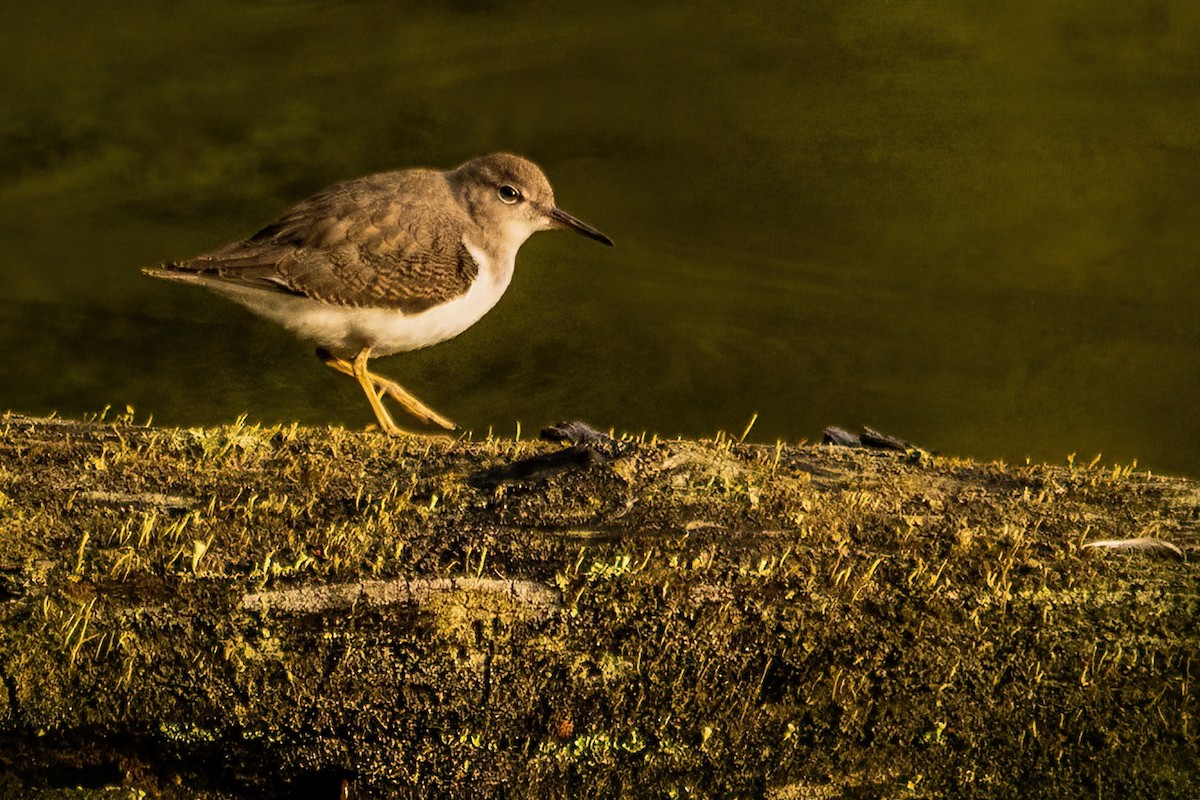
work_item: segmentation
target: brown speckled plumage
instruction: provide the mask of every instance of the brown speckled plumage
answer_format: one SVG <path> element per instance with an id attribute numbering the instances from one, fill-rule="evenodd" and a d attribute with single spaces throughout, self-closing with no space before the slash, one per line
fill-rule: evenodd
<path id="1" fill-rule="evenodd" d="M 463 235 L 472 225 L 466 210 L 453 200 L 445 175 L 434 171 L 412 170 L 375 175 L 331 186 L 299 204 L 247 240 L 231 244 L 215 252 L 165 266 L 168 271 L 187 272 L 254 287 L 291 293 L 339 306 L 393 308 L 410 314 L 419 312 L 465 293 L 480 270 L 463 243 Z"/>

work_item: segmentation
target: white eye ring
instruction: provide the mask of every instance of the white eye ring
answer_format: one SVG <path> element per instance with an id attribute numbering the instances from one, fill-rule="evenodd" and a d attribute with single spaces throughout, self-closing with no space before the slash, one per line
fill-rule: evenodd
<path id="1" fill-rule="evenodd" d="M 511 185 L 506 184 L 500 186 L 497 191 L 498 195 L 502 202 L 509 204 L 513 204 L 520 200 L 521 196 L 520 192 Z"/>

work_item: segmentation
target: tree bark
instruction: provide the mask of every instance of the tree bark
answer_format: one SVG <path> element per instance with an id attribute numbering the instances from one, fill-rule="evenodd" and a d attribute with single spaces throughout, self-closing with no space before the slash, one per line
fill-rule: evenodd
<path id="1" fill-rule="evenodd" d="M 302 428 L 161 429 L 131 424 L 34 419 L 8 414 L 0 429 L 0 796 L 100 795 L 117 785 L 163 797 L 772 797 L 1187 797 L 1200 782 L 1195 664 L 1200 638 L 1196 552 L 1200 542 L 1200 486 L 1117 466 L 1005 466 L 908 453 L 807 446 L 629 439 L 586 451 L 527 441 L 403 437 Z M 1096 541 L 1152 540 L 1135 547 L 1090 547 Z"/>

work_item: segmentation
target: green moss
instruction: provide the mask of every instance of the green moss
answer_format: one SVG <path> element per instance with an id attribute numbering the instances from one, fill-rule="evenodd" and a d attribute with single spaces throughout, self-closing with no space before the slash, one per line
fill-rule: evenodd
<path id="1" fill-rule="evenodd" d="M 299 775 L 352 776 L 362 796 L 474 796 L 513 784 L 538 796 L 775 796 L 1019 796 L 1031 780 L 1049 797 L 1076 797 L 1099 785 L 1128 796 L 1177 794 L 1195 780 L 1196 727 L 1189 673 L 1200 610 L 1192 561 L 1084 549 L 1084 541 L 1140 535 L 1167 536 L 1190 556 L 1197 546 L 1197 486 L 1120 467 L 1005 465 L 813 447 L 629 440 L 616 460 L 501 484 L 478 480 L 490 470 L 557 447 L 529 441 L 386 438 L 344 431 L 244 426 L 191 431 L 9 417 L 0 449 L 0 735 L 9 785 L 23 787 L 66 756 L 101 772 L 131 764 L 123 791 L 173 792 L 169 775 L 229 796 L 282 797 Z"/>

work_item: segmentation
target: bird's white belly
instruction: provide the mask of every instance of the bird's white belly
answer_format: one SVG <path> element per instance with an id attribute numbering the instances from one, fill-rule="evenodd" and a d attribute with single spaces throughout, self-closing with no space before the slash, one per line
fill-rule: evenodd
<path id="1" fill-rule="evenodd" d="M 476 322 L 497 303 L 510 282 L 512 270 L 504 270 L 497 276 L 484 268 L 466 293 L 446 303 L 415 314 L 406 314 L 396 309 L 376 308 L 353 308 L 327 304 L 312 299 L 225 284 L 209 284 L 210 288 L 243 305 L 258 315 L 278 323 L 300 337 L 343 357 L 351 357 L 366 346 L 372 347 L 372 355 L 385 355 L 423 348 L 457 336 Z"/>

